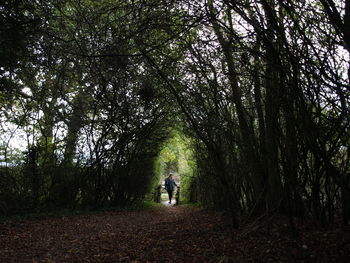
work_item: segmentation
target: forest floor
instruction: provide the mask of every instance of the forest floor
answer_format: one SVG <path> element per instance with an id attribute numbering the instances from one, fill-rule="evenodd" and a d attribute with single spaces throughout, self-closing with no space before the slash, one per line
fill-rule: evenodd
<path id="1" fill-rule="evenodd" d="M 136 211 L 105 212 L 95 214 L 70 216 L 22 221 L 14 221 L 0 224 L 0 262 L 45 262 L 49 263 L 60 262 L 234 262 L 350 262 L 350 230 L 338 228 L 330 230 L 320 230 L 311 226 L 304 225 L 300 230 L 299 239 L 293 239 L 284 218 L 273 218 L 269 223 L 243 222 L 243 226 L 238 230 L 232 229 L 229 218 L 222 214 L 193 207 L 177 206 L 163 206 L 148 210 Z"/>

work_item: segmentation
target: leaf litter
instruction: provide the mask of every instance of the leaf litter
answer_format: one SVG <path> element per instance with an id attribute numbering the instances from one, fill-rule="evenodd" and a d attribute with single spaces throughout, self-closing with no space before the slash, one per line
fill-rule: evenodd
<path id="1" fill-rule="evenodd" d="M 162 207 L 144 211 L 128 211 L 108 212 L 96 214 L 68 216 L 15 223 L 0 223 L 0 262 L 8 263 L 13 262 L 48 263 L 71 262 L 131 262 L 135 263 L 144 262 L 234 262 L 329 262 L 350 263 L 350 228 L 341 227 L 330 229 L 322 229 L 306 224 L 300 225 L 298 238 L 294 238 L 290 233 L 286 218 L 278 217 L 258 225 L 251 223 L 247 220 L 238 230 L 232 228 L 230 218 L 221 213 L 190 207 L 173 207 Z"/>

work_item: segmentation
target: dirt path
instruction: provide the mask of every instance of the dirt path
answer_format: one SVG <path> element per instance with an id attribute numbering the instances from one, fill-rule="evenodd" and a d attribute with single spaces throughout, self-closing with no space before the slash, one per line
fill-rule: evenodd
<path id="1" fill-rule="evenodd" d="M 343 259 L 347 259 L 345 252 L 340 251 L 336 244 L 332 245 L 328 238 L 321 242 L 314 237 L 309 235 L 309 241 L 306 237 L 296 241 L 291 241 L 284 232 L 283 228 L 279 229 L 279 234 L 273 233 L 267 236 L 263 229 L 243 236 L 241 232 L 235 232 L 231 229 L 229 220 L 221 215 L 199 209 L 184 207 L 165 206 L 154 210 L 133 212 L 116 212 L 55 218 L 11 224 L 0 224 L 0 262 L 136 262 L 339 262 Z M 322 239 L 324 234 L 313 233 Z M 338 258 L 334 258 L 334 253 L 339 254 Z M 328 251 L 324 253 L 326 246 Z"/>

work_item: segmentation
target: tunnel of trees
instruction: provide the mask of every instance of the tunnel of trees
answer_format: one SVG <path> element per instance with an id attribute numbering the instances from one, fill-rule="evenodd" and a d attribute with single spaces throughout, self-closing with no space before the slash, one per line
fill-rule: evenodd
<path id="1" fill-rule="evenodd" d="M 237 228 L 241 215 L 259 216 L 280 213 L 288 216 L 292 226 L 295 219 L 310 219 L 322 225 L 332 224 L 337 217 L 350 224 L 350 152 L 349 143 L 350 59 L 350 1 L 322 0 L 287 1 L 271 0 L 248 1 L 186 0 L 51 0 L 45 1 L 11 0 L 0 3 L 0 215 L 70 208 L 96 208 L 126 205 L 149 197 L 166 171 L 165 162 L 170 162 L 175 146 L 177 159 L 173 165 L 181 175 L 185 200 L 228 212 Z"/>

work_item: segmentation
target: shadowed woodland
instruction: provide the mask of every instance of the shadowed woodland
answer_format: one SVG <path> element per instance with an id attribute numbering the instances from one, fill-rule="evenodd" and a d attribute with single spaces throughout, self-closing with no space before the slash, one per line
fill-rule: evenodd
<path id="1" fill-rule="evenodd" d="M 259 240 L 267 233 L 280 245 L 294 247 L 289 243 L 276 241 L 273 230 L 284 231 L 291 237 L 306 240 L 305 231 L 317 231 L 307 236 L 311 240 L 320 239 L 316 232 L 337 228 L 340 232 L 327 232 L 318 255 L 291 250 L 294 257 L 286 257 L 277 253 L 274 257 L 262 257 L 262 261 L 287 262 L 310 260 L 305 262 L 331 262 L 321 250 L 329 247 L 329 256 L 335 262 L 348 262 L 350 251 L 350 135 L 350 0 L 285 1 L 275 0 L 222 0 L 146 0 L 50 0 L 46 1 L 10 0 L 0 3 L 0 217 L 6 220 L 11 216 L 67 210 L 95 210 L 129 207 L 144 201 L 158 201 L 161 182 L 170 171 L 180 178 L 181 188 L 180 203 L 194 203 L 203 208 L 214 209 L 215 213 L 191 207 L 158 207 L 159 218 L 152 214 L 148 217 L 157 226 L 168 214 L 170 222 L 189 222 L 186 213 L 198 224 L 196 217 L 209 221 L 199 229 L 177 225 L 178 235 L 156 244 L 160 246 L 186 238 L 187 228 L 189 238 L 196 239 L 192 234 L 207 228 L 208 232 L 203 237 L 213 251 L 207 255 L 204 247 L 193 248 L 201 257 L 178 256 L 179 262 L 228 262 L 235 257 L 238 262 L 260 262 L 258 257 L 247 257 L 248 245 L 241 254 L 227 250 L 235 242 L 233 236 L 248 237 L 255 231 L 262 231 L 250 240 Z M 66 258 L 62 262 L 115 262 L 142 259 L 142 255 L 126 249 L 124 255 L 84 258 L 80 255 Z M 0 240 L 5 241 L 11 233 L 22 230 L 15 224 L 12 228 L 4 223 L 0 228 Z M 106 221 L 96 219 L 100 224 L 134 215 L 115 212 L 114 217 L 106 216 Z M 57 250 L 52 258 L 60 262 L 59 255 L 66 252 Z M 97 215 L 83 216 L 90 225 Z M 162 257 L 171 262 L 177 258 L 169 254 Z M 340 243 L 330 248 L 328 239 Z M 148 256 L 145 261 L 157 261 L 156 257 Z M 260 253 L 271 254 L 272 250 L 265 248 Z M 4 248 L 0 255 L 11 255 Z M 59 224 L 53 219 L 44 224 Z"/>

